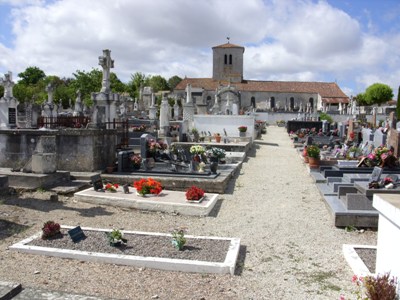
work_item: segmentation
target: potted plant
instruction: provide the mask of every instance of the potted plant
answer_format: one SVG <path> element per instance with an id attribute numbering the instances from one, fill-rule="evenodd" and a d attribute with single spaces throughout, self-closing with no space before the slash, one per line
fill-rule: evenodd
<path id="1" fill-rule="evenodd" d="M 138 195 L 143 196 L 150 194 L 155 195 L 159 195 L 161 192 L 163 188 L 162 189 L 161 183 L 151 178 L 146 178 L 148 179 L 143 179 L 134 182 L 134 186 Z"/>
<path id="2" fill-rule="evenodd" d="M 60 230 L 60 226 L 59 224 L 54 222 L 55 221 L 48 221 L 43 225 L 42 230 L 42 239 L 49 239 L 57 236 L 61 234 Z"/>
<path id="3" fill-rule="evenodd" d="M 188 189 L 187 189 L 185 194 L 186 198 L 186 200 L 190 202 L 194 201 L 197 202 L 201 202 L 201 201 L 204 196 L 204 190 L 198 187 L 194 186 L 193 186 Z"/>
<path id="4" fill-rule="evenodd" d="M 109 241 L 110 246 L 111 246 L 115 247 L 120 246 L 124 243 L 127 243 L 127 239 L 125 239 L 123 233 L 119 230 L 114 229 L 112 232 L 106 233 Z"/>
<path id="5" fill-rule="evenodd" d="M 242 126 L 244 125 L 238 127 L 239 132 L 239 136 L 241 137 L 245 137 L 246 135 L 247 130 L 247 126 Z"/>
<path id="6" fill-rule="evenodd" d="M 184 229 L 176 229 L 171 232 L 172 237 L 172 244 L 174 247 L 180 251 L 183 250 L 184 246 L 186 243 L 186 238 L 184 237 L 185 231 Z"/>
<path id="7" fill-rule="evenodd" d="M 307 154 L 309 162 L 310 168 L 317 168 L 319 167 L 320 151 L 319 147 L 315 145 L 309 145 L 307 148 Z"/>
<path id="8" fill-rule="evenodd" d="M 217 134 L 214 134 L 214 136 L 216 143 L 220 143 L 221 141 L 221 135 L 219 133 L 215 133 Z"/>
<path id="9" fill-rule="evenodd" d="M 213 174 L 216 174 L 219 162 L 221 161 L 219 160 L 225 158 L 226 154 L 225 150 L 221 148 L 213 147 L 212 148 L 206 151 L 206 155 L 209 157 L 210 161 L 210 169 Z"/>

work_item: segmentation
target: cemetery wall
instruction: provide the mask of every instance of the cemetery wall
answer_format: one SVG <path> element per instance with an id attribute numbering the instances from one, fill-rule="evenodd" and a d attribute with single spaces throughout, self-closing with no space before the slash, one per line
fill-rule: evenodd
<path id="1" fill-rule="evenodd" d="M 287 122 L 287 121 L 296 119 L 300 116 L 302 118 L 303 118 L 305 114 L 303 113 L 292 113 L 288 112 L 284 113 L 272 112 L 257 112 L 253 114 L 256 116 L 256 120 L 260 120 L 265 121 L 271 125 L 275 125 L 277 121 L 283 120 Z M 348 120 L 349 118 L 353 118 L 353 115 L 343 114 L 344 115 L 336 114 L 329 114 L 335 122 L 344 122 Z M 380 114 L 377 115 L 377 120 L 385 120 L 389 117 L 388 116 Z M 367 115 L 366 117 L 368 122 L 372 122 L 372 115 Z M 315 114 L 307 114 L 307 116 L 311 116 L 311 117 L 315 116 L 318 117 L 319 113 Z"/>
<path id="2" fill-rule="evenodd" d="M 99 130 L 95 129 L 79 130 L 73 129 L 51 130 L 33 130 L 25 129 L 23 130 L 4 130 L 0 131 L 0 167 L 11 168 L 22 168 L 29 163 L 30 159 L 37 149 L 41 136 L 56 136 L 56 158 L 57 170 L 76 171 L 85 171 L 87 172 L 101 170 L 111 163 L 115 157 L 116 137 L 116 130 Z"/>
<path id="3" fill-rule="evenodd" d="M 246 137 L 250 137 L 255 138 L 255 131 L 254 124 L 255 120 L 254 116 L 236 115 L 238 116 L 226 115 L 194 115 L 194 126 L 199 132 L 204 131 L 208 132 L 209 130 L 212 134 L 219 133 L 222 137 L 224 134 L 224 129 L 225 129 L 229 137 L 239 137 L 238 126 L 247 126 L 247 132 Z"/>

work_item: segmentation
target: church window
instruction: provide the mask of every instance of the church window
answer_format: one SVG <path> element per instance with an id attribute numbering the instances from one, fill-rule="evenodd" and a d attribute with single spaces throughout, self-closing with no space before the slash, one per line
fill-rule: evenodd
<path id="1" fill-rule="evenodd" d="M 224 64 L 226 65 L 228 62 L 228 57 L 226 53 L 224 56 Z"/>
<path id="2" fill-rule="evenodd" d="M 294 97 L 291 97 L 290 100 L 290 109 L 294 109 Z"/>
<path id="3" fill-rule="evenodd" d="M 232 54 L 230 54 L 229 57 L 229 64 L 232 65 Z"/>
<path id="4" fill-rule="evenodd" d="M 254 109 L 256 106 L 255 97 L 251 97 L 251 104 Z"/>
<path id="5" fill-rule="evenodd" d="M 275 108 L 275 98 L 273 97 L 271 97 L 270 102 L 271 109 L 274 108 Z"/>

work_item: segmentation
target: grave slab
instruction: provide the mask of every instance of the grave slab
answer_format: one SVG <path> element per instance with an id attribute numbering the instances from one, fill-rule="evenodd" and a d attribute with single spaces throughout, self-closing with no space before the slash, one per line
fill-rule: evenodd
<path id="1" fill-rule="evenodd" d="M 370 272 L 368 268 L 362 260 L 357 253 L 355 249 L 375 249 L 376 251 L 377 247 L 376 246 L 364 245 L 356 245 L 344 244 L 342 247 L 343 254 L 347 262 L 355 275 L 364 277 L 365 276 L 370 276 L 375 275 Z"/>
<path id="2" fill-rule="evenodd" d="M 21 292 L 22 288 L 21 284 L 17 283 L 10 282 L 0 281 L 0 299 L 5 300 L 14 298 L 17 295 Z"/>
<path id="3" fill-rule="evenodd" d="M 136 190 L 130 186 L 130 191 L 127 195 L 123 190 L 123 187 L 119 187 L 116 193 L 96 191 L 92 188 L 81 191 L 74 194 L 75 199 L 79 201 L 96 204 L 114 206 L 144 210 L 167 212 L 172 213 L 178 213 L 183 215 L 196 216 L 207 216 L 211 211 L 217 202 L 218 198 L 218 194 L 210 193 L 206 193 L 203 201 L 199 203 L 193 203 L 186 201 L 185 192 L 167 190 L 163 190 L 161 194 L 157 196 L 152 195 L 143 197 L 136 195 Z"/>
<path id="4" fill-rule="evenodd" d="M 83 251 L 54 248 L 34 246 L 28 244 L 33 240 L 39 238 L 43 234 L 40 232 L 9 247 L 12 250 L 25 253 L 44 255 L 63 258 L 76 259 L 83 261 L 90 261 L 149 268 L 174 271 L 201 273 L 208 273 L 229 274 L 234 275 L 235 266 L 240 247 L 240 238 L 213 237 L 195 236 L 185 235 L 186 238 L 199 239 L 226 240 L 230 242 L 224 262 L 212 262 L 192 260 L 177 259 L 139 256 L 116 254 L 99 253 Z M 124 234 L 137 234 L 159 236 L 172 236 L 169 234 L 147 232 L 127 231 L 123 230 Z M 112 230 L 95 228 L 81 227 L 85 231 L 92 231 L 109 232 Z M 72 226 L 61 226 L 61 228 L 72 229 Z"/>

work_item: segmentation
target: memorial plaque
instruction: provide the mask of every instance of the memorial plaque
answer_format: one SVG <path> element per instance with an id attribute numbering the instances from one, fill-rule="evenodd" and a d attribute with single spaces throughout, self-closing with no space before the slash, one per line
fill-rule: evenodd
<path id="1" fill-rule="evenodd" d="M 85 239 L 86 237 L 80 226 L 78 226 L 68 231 L 68 233 L 73 241 L 75 243 L 80 241 L 81 240 Z"/>
<path id="2" fill-rule="evenodd" d="M 382 168 L 378 167 L 374 167 L 374 168 L 371 175 L 371 181 L 376 181 L 377 183 L 380 179 L 380 177 L 382 173 Z"/>
<path id="3" fill-rule="evenodd" d="M 15 126 L 16 122 L 16 108 L 9 108 L 8 115 L 9 124 L 14 124 Z"/>
<path id="4" fill-rule="evenodd" d="M 91 178 L 91 182 L 95 191 L 102 190 L 103 188 L 103 182 L 101 176 L 97 174 L 97 175 L 92 176 Z"/>

